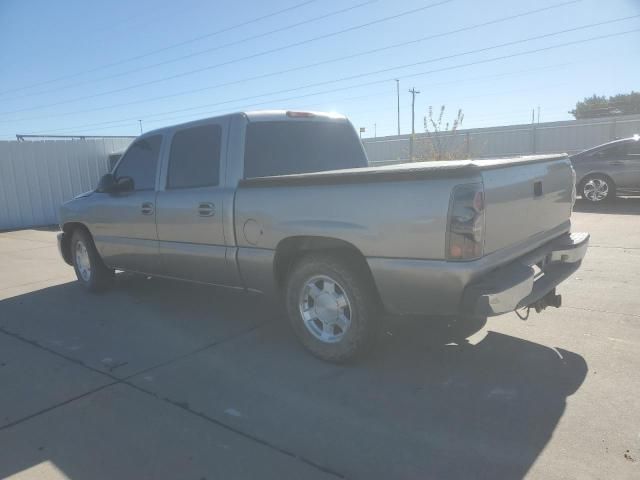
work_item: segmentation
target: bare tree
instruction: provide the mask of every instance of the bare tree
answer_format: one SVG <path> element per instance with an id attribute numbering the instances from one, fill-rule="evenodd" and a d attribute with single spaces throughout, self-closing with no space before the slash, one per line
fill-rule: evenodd
<path id="1" fill-rule="evenodd" d="M 435 117 L 433 107 L 429 106 L 427 115 L 424 118 L 424 128 L 427 135 L 424 144 L 423 150 L 420 155 L 420 160 L 449 160 L 467 158 L 467 152 L 464 143 L 460 141 L 460 136 L 458 133 L 464 119 L 464 115 L 462 109 L 458 109 L 457 114 L 451 123 L 444 120 L 445 107 L 443 104 Z"/>

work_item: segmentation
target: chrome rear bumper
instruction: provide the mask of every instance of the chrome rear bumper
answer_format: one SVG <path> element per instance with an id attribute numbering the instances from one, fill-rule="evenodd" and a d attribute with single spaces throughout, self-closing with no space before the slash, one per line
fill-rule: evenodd
<path id="1" fill-rule="evenodd" d="M 532 304 L 541 299 L 578 269 L 586 253 L 590 237 L 588 233 L 567 233 L 504 266 L 484 275 L 466 286 L 463 296 L 463 312 L 476 315 L 489 316 L 505 313 Z"/>

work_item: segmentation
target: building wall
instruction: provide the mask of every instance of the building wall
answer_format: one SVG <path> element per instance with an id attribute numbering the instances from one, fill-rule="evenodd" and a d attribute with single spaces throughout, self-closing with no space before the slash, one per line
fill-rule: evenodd
<path id="1" fill-rule="evenodd" d="M 619 138 L 628 137 L 640 132 L 640 114 L 621 117 L 612 117 L 575 121 L 553 122 L 528 125 L 518 125 L 477 129 L 460 130 L 454 135 L 447 133 L 441 134 L 439 139 L 449 150 L 457 153 L 464 158 L 476 158 L 564 152 L 573 153 Z M 362 139 L 371 164 L 407 162 L 409 160 L 409 135 Z M 432 140 L 424 134 L 416 134 L 414 148 L 416 160 L 427 158 Z"/>
<path id="2" fill-rule="evenodd" d="M 95 187 L 100 177 L 109 170 L 108 156 L 113 153 L 122 152 L 132 142 L 132 137 L 77 140 L 19 141 L 0 141 L 0 230 L 22 228 L 54 224 L 58 223 L 58 208 L 60 204 L 78 195 Z"/>

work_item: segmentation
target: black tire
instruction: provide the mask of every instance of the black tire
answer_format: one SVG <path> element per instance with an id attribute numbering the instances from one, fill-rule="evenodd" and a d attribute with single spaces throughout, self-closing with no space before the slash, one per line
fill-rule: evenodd
<path id="1" fill-rule="evenodd" d="M 80 283 L 90 292 L 100 292 L 111 286 L 114 276 L 114 270 L 110 269 L 105 265 L 96 249 L 90 234 L 83 229 L 78 229 L 73 232 L 70 247 L 70 253 L 76 275 Z M 86 249 L 86 253 L 88 258 L 88 275 L 86 267 L 77 253 L 82 246 Z"/>
<path id="2" fill-rule="evenodd" d="M 616 195 L 616 187 L 612 179 L 605 175 L 601 174 L 590 174 L 580 182 L 579 193 L 584 200 L 592 204 L 603 203 L 615 199 Z M 606 188 L 606 194 L 603 198 L 597 199 L 597 195 L 589 195 L 589 192 L 585 192 L 585 190 L 591 183 L 595 183 Z"/>
<path id="3" fill-rule="evenodd" d="M 342 363 L 362 356 L 374 343 L 377 333 L 378 320 L 382 310 L 379 299 L 366 265 L 354 259 L 349 254 L 311 253 L 301 258 L 293 267 L 287 279 L 285 298 L 287 312 L 292 328 L 303 345 L 316 357 L 329 362 Z M 304 292 L 312 279 L 324 276 L 336 284 L 335 292 L 347 298 L 349 326 L 343 332 L 337 324 L 333 333 L 337 333 L 339 340 L 329 343 L 318 338 L 306 324 L 301 311 Z M 319 280 L 324 294 L 324 280 Z M 347 316 L 346 306 L 342 311 Z"/>

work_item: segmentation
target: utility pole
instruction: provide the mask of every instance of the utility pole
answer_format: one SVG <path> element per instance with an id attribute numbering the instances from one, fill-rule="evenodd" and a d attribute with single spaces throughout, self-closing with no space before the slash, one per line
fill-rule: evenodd
<path id="1" fill-rule="evenodd" d="M 399 79 L 395 79 L 396 84 L 397 102 L 397 134 L 399 137 L 400 133 L 400 96 L 399 83 Z"/>
<path id="2" fill-rule="evenodd" d="M 142 124 L 142 120 L 138 120 L 140 129 L 140 134 L 144 133 L 143 132 Z"/>
<path id="3" fill-rule="evenodd" d="M 532 114 L 531 123 L 534 124 L 535 124 L 535 109 L 532 109 Z"/>
<path id="4" fill-rule="evenodd" d="M 413 161 L 414 153 L 414 147 L 415 125 L 415 96 L 421 92 L 413 88 L 408 91 L 412 94 L 412 131 L 410 139 L 410 146 L 409 159 L 411 163 Z"/>
<path id="5" fill-rule="evenodd" d="M 540 107 L 538 104 L 537 111 L 537 122 L 539 125 L 540 121 Z"/>

